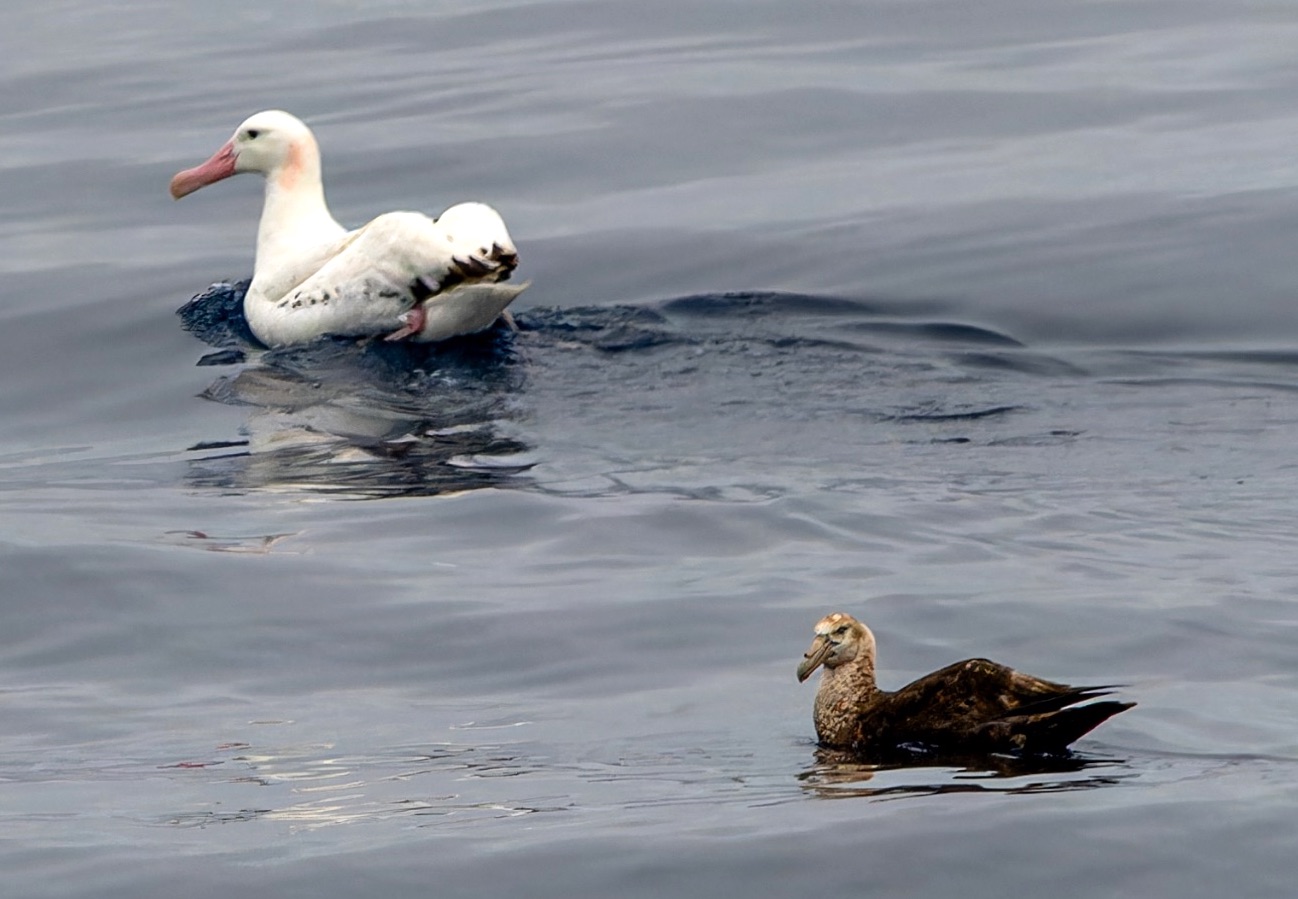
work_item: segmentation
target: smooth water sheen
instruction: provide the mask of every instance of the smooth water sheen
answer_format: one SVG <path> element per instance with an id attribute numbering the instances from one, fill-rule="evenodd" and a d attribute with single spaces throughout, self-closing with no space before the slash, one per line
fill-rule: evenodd
<path id="1" fill-rule="evenodd" d="M 0 861 L 6 897 L 452 896 L 1291 896 L 1298 871 L 1298 526 L 1298 277 L 1297 10 L 1271 3 L 886 0 L 824 5 L 714 0 L 381 3 L 55 3 L 0 12 L 0 742 Z M 517 303 L 521 328 L 427 352 L 333 341 L 271 353 L 185 330 L 173 310 L 214 282 L 249 275 L 260 183 L 242 177 L 172 203 L 169 176 L 207 157 L 251 111 L 291 109 L 318 131 L 333 212 L 352 225 L 387 210 L 484 199 L 506 215 L 533 287 Z M 840 608 L 875 628 L 885 686 L 974 654 L 1069 682 L 1119 682 L 1138 706 L 1081 740 L 1073 760 L 875 768 L 817 752 L 811 722 L 812 686 L 793 677 L 815 620 Z"/>

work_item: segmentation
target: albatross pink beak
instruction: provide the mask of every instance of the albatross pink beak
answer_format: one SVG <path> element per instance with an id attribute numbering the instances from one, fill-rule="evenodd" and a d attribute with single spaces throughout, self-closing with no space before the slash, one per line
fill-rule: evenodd
<path id="1" fill-rule="evenodd" d="M 210 159 L 198 166 L 177 173 L 170 182 L 170 192 L 174 199 L 179 199 L 205 186 L 234 175 L 236 158 L 233 139 L 221 147 Z"/>

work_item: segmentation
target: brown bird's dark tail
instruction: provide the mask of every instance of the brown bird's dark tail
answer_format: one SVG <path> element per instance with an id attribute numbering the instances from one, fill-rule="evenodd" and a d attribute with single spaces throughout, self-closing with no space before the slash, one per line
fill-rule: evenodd
<path id="1" fill-rule="evenodd" d="M 1022 750 L 1029 753 L 1057 753 L 1065 751 L 1070 744 L 1109 718 L 1134 706 L 1134 702 L 1103 701 L 1062 709 L 1043 714 L 1010 718 L 1008 722 L 1021 738 Z"/>

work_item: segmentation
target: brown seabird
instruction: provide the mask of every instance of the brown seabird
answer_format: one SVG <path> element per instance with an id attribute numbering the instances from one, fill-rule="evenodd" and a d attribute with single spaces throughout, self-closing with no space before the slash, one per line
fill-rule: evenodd
<path id="1" fill-rule="evenodd" d="M 875 638 L 870 630 L 850 615 L 836 611 L 817 622 L 815 639 L 797 670 L 798 681 L 805 681 L 819 666 L 825 669 L 815 700 L 814 721 L 821 746 L 879 755 L 899 750 L 953 752 L 1049 754 L 1066 752 L 1068 745 L 1110 717 L 1136 704 L 1111 700 L 1075 705 L 1089 699 L 1108 694 L 1114 685 L 1075 687 L 1030 676 L 989 660 L 977 658 L 954 663 L 892 692 L 880 690 L 875 681 Z"/>

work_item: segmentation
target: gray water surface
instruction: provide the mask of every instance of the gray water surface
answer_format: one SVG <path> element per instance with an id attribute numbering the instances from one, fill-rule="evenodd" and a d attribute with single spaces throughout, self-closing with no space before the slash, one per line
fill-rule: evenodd
<path id="1" fill-rule="evenodd" d="M 1296 11 L 1270 3 L 1110 2 L 620 3 L 236 3 L 18 4 L 0 14 L 0 793 L 0 863 L 7 896 L 729 896 L 1289 896 L 1298 872 L 1298 529 L 1294 525 L 1298 404 Z M 318 132 L 333 212 L 351 225 L 384 211 L 482 199 L 501 209 L 522 252 L 521 330 L 422 356 L 337 342 L 231 358 L 183 329 L 173 310 L 214 282 L 249 275 L 260 184 L 240 177 L 173 204 L 165 190 L 171 174 L 206 158 L 247 114 L 268 106 L 293 110 Z M 1063 681 L 1120 683 L 1138 706 L 1081 740 L 1075 759 L 1037 767 L 997 763 L 870 768 L 818 752 L 810 719 L 813 688 L 793 676 L 816 619 L 841 608 L 875 628 L 886 687 L 973 654 Z"/>

